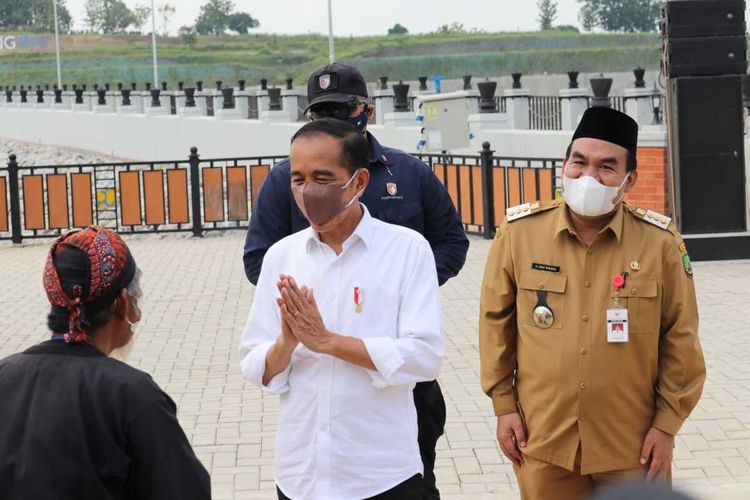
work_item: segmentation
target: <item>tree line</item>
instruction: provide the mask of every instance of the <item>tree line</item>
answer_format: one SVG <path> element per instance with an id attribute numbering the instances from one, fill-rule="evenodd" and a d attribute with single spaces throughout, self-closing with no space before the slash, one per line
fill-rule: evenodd
<path id="1" fill-rule="evenodd" d="M 577 0 L 581 6 L 579 12 L 579 21 L 585 31 L 599 30 L 611 32 L 654 32 L 658 25 L 661 0 Z M 88 31 L 106 34 L 127 32 L 131 30 L 141 33 L 150 32 L 151 6 L 144 4 L 130 8 L 121 0 L 85 0 L 85 26 Z M 209 0 L 201 7 L 194 25 L 180 27 L 179 34 L 187 44 L 195 43 L 197 35 L 219 36 L 230 32 L 245 34 L 261 25 L 259 21 L 248 13 L 236 11 L 234 2 L 230 0 Z M 53 0 L 0 0 L 0 26 L 6 30 L 48 32 L 54 31 Z M 554 25 L 557 15 L 557 0 L 537 0 L 538 20 L 540 30 L 571 30 L 578 31 L 576 27 Z M 73 22 L 65 0 L 57 0 L 58 10 L 58 28 L 65 33 L 72 32 Z M 163 34 L 167 34 L 169 22 L 176 9 L 168 3 L 161 3 L 157 9 L 160 28 Z M 467 32 L 460 23 L 453 23 L 438 28 L 435 32 L 443 34 Z M 387 31 L 389 35 L 408 35 L 408 29 L 397 23 Z"/>
<path id="2" fill-rule="evenodd" d="M 584 31 L 600 30 L 611 32 L 651 32 L 657 30 L 660 14 L 661 0 L 577 0 L 581 5 L 579 13 L 579 20 Z M 541 30 L 561 29 L 566 27 L 552 26 L 557 17 L 557 2 L 553 0 L 537 0 L 538 15 L 537 20 Z"/>
<path id="3" fill-rule="evenodd" d="M 133 32 L 143 33 L 151 31 L 151 7 L 149 2 L 130 8 L 121 0 L 86 0 L 84 7 L 84 31 L 106 34 Z M 180 34 L 184 36 L 197 35 L 222 35 L 228 32 L 244 34 L 260 25 L 259 21 L 248 13 L 236 11 L 233 0 L 208 0 L 201 7 L 194 25 L 180 27 Z M 53 0 L 0 0 L 0 27 L 6 30 L 19 31 L 54 32 Z M 175 11 L 175 7 L 169 3 L 163 2 L 157 6 L 157 30 L 166 35 L 169 23 Z M 73 21 L 65 0 L 57 0 L 58 16 L 58 27 L 62 33 L 73 33 Z"/>
<path id="4" fill-rule="evenodd" d="M 0 26 L 7 30 L 16 31 L 47 32 L 54 31 L 53 3 L 49 0 L 0 0 Z M 70 32 L 72 24 L 72 18 L 64 0 L 58 0 L 58 25 L 61 31 Z"/>

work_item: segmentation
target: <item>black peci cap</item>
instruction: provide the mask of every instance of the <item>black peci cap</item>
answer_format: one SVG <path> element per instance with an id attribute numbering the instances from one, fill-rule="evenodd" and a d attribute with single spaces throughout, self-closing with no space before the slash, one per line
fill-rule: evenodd
<path id="1" fill-rule="evenodd" d="M 316 104 L 325 103 L 347 103 L 358 97 L 368 97 L 366 82 L 359 71 L 355 67 L 334 63 L 322 67 L 313 72 L 308 81 L 307 90 L 310 101 L 306 111 Z"/>
<path id="2" fill-rule="evenodd" d="M 609 142 L 623 147 L 635 155 L 637 151 L 638 135 L 638 124 L 629 115 L 613 109 L 602 107 L 591 107 L 585 111 L 573 136 L 573 141 L 579 138 L 593 138 Z"/>

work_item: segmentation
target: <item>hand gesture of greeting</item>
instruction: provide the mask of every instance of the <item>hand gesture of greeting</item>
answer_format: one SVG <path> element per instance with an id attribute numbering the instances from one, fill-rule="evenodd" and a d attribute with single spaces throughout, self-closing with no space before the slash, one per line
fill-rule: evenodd
<path id="1" fill-rule="evenodd" d="M 277 301 L 281 310 L 282 322 L 286 324 L 294 337 L 312 352 L 323 352 L 328 342 L 333 335 L 326 329 L 314 297 L 312 290 L 304 286 L 300 288 L 291 276 L 281 275 L 280 280 L 277 284 L 281 293 L 281 298 Z"/>

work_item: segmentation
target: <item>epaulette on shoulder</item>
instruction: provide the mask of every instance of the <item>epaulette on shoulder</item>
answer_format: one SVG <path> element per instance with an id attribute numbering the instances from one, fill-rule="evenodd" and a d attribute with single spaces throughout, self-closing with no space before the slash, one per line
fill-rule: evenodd
<path id="1" fill-rule="evenodd" d="M 669 217 L 652 210 L 634 206 L 626 205 L 626 208 L 637 218 L 660 228 L 664 230 L 668 230 L 672 219 Z"/>
<path id="2" fill-rule="evenodd" d="M 523 204 L 508 208 L 506 211 L 506 221 L 511 222 L 531 215 L 536 214 L 558 207 L 560 203 L 559 199 L 548 202 L 537 201 Z"/>

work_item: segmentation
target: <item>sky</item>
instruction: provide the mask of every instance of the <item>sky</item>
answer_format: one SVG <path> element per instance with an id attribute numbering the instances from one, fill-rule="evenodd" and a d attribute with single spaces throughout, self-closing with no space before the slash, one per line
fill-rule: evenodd
<path id="1" fill-rule="evenodd" d="M 477 28 L 490 32 L 507 31 L 532 31 L 538 29 L 536 0 L 378 0 L 372 1 L 350 0 L 332 0 L 334 33 L 338 36 L 384 34 L 396 23 L 400 23 L 412 33 L 424 33 L 433 31 L 439 26 L 455 22 L 462 23 L 466 29 Z M 260 21 L 261 25 L 256 31 L 267 33 L 294 34 L 313 32 L 328 33 L 327 0 L 234 0 L 236 10 L 246 12 Z M 180 26 L 193 25 L 201 7 L 207 0 L 154 0 L 157 7 L 165 2 L 175 7 L 175 12 L 169 24 L 169 31 L 174 34 Z M 577 0 L 558 0 L 558 16 L 554 24 L 570 24 L 580 27 L 577 19 L 579 7 Z M 75 30 L 85 29 L 84 17 L 86 0 L 65 0 L 73 17 Z M 123 0 L 130 8 L 140 5 L 150 5 L 151 0 Z"/>

